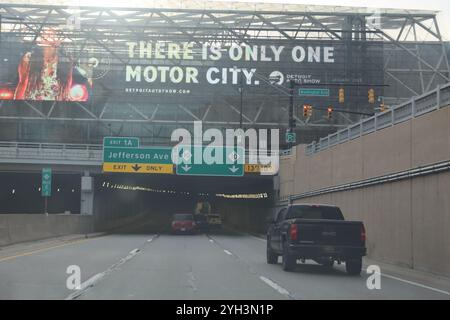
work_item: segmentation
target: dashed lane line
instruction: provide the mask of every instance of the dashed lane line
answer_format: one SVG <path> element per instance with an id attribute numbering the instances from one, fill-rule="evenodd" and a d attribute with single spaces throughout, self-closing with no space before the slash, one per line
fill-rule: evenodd
<path id="1" fill-rule="evenodd" d="M 77 298 L 86 292 L 90 288 L 97 284 L 108 275 L 133 258 L 143 249 L 137 248 L 130 251 L 128 255 L 124 258 L 120 259 L 119 261 L 112 265 L 106 270 L 93 276 L 86 281 L 81 284 L 79 289 L 75 291 L 65 298 L 65 300 L 73 300 Z M 150 243 L 154 239 L 158 237 L 156 234 L 153 238 L 146 241 Z"/>
<path id="2" fill-rule="evenodd" d="M 289 291 L 282 287 L 278 284 L 270 279 L 267 278 L 263 276 L 259 276 L 260 279 L 265 283 L 274 289 L 281 294 L 289 298 L 292 298 L 292 296 L 289 292 Z"/>

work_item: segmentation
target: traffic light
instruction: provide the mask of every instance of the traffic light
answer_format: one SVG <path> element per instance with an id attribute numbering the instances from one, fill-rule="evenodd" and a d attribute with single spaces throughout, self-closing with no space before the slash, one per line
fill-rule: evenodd
<path id="1" fill-rule="evenodd" d="M 303 105 L 303 117 L 307 118 L 312 116 L 312 106 L 310 105 L 305 105 L 307 104 Z"/>
<path id="2" fill-rule="evenodd" d="M 330 105 L 327 109 L 327 118 L 330 119 L 332 118 L 333 109 Z"/>
<path id="3" fill-rule="evenodd" d="M 372 104 L 375 103 L 375 93 L 374 88 L 373 90 L 372 88 L 368 90 L 368 102 Z"/>
<path id="4" fill-rule="evenodd" d="M 339 91 L 339 103 L 344 103 L 345 99 L 345 92 L 343 88 L 340 88 Z"/>

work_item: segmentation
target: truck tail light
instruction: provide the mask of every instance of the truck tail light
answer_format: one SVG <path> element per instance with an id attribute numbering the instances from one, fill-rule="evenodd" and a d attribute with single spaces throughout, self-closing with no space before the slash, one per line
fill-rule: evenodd
<path id="1" fill-rule="evenodd" d="M 362 244 L 363 243 L 365 243 L 366 239 L 366 231 L 364 225 L 361 225 L 361 233 L 360 235 Z"/>
<path id="2" fill-rule="evenodd" d="M 296 241 L 298 237 L 298 228 L 296 224 L 292 224 L 290 227 L 289 231 L 289 235 L 291 240 Z"/>

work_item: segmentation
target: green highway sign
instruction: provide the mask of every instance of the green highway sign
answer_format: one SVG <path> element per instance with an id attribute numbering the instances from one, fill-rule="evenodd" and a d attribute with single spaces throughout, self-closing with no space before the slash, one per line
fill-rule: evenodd
<path id="1" fill-rule="evenodd" d="M 52 176 L 52 172 L 51 168 L 43 168 L 42 171 L 41 193 L 41 195 L 44 197 L 50 197 L 51 195 Z"/>
<path id="2" fill-rule="evenodd" d="M 299 88 L 299 90 L 298 92 L 299 96 L 312 96 L 327 97 L 330 95 L 330 91 L 329 89 L 317 88 Z"/>
<path id="3" fill-rule="evenodd" d="M 177 152 L 179 159 L 176 164 L 176 174 L 179 175 L 215 176 L 244 176 L 244 166 L 245 156 L 244 149 L 240 147 L 233 147 L 187 146 L 183 146 L 178 149 Z"/>
<path id="4" fill-rule="evenodd" d="M 285 136 L 286 140 L 285 138 L 286 143 L 296 143 L 296 133 L 294 132 L 286 132 L 286 138 Z"/>
<path id="5" fill-rule="evenodd" d="M 140 144 L 139 138 L 135 137 L 104 137 L 103 142 L 103 147 L 124 147 L 135 148 L 139 148 Z"/>
<path id="6" fill-rule="evenodd" d="M 171 154 L 172 148 L 168 147 L 166 148 L 160 147 L 135 148 L 119 147 L 103 147 L 103 163 L 127 163 L 156 164 L 172 164 Z"/>

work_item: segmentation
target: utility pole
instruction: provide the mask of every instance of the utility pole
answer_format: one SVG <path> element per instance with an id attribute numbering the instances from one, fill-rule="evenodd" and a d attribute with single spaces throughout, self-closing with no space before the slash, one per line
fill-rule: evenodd
<path id="1" fill-rule="evenodd" d="M 291 79 L 290 81 L 289 96 L 289 118 L 288 123 L 289 121 L 289 126 L 288 131 L 291 133 L 293 133 L 295 129 L 293 114 L 294 114 L 294 92 L 295 84 L 294 80 Z M 293 143 L 291 142 L 288 143 L 288 149 L 292 148 Z"/>
<path id="2" fill-rule="evenodd" d="M 290 80 L 289 97 L 290 104 L 289 105 L 289 130 L 292 132 L 294 128 L 293 114 L 294 112 L 294 90 L 295 84 L 294 80 Z"/>
<path id="3" fill-rule="evenodd" d="M 243 126 L 243 76 L 242 71 L 241 69 L 240 76 L 240 90 L 239 88 L 240 94 L 240 127 L 242 130 Z"/>

